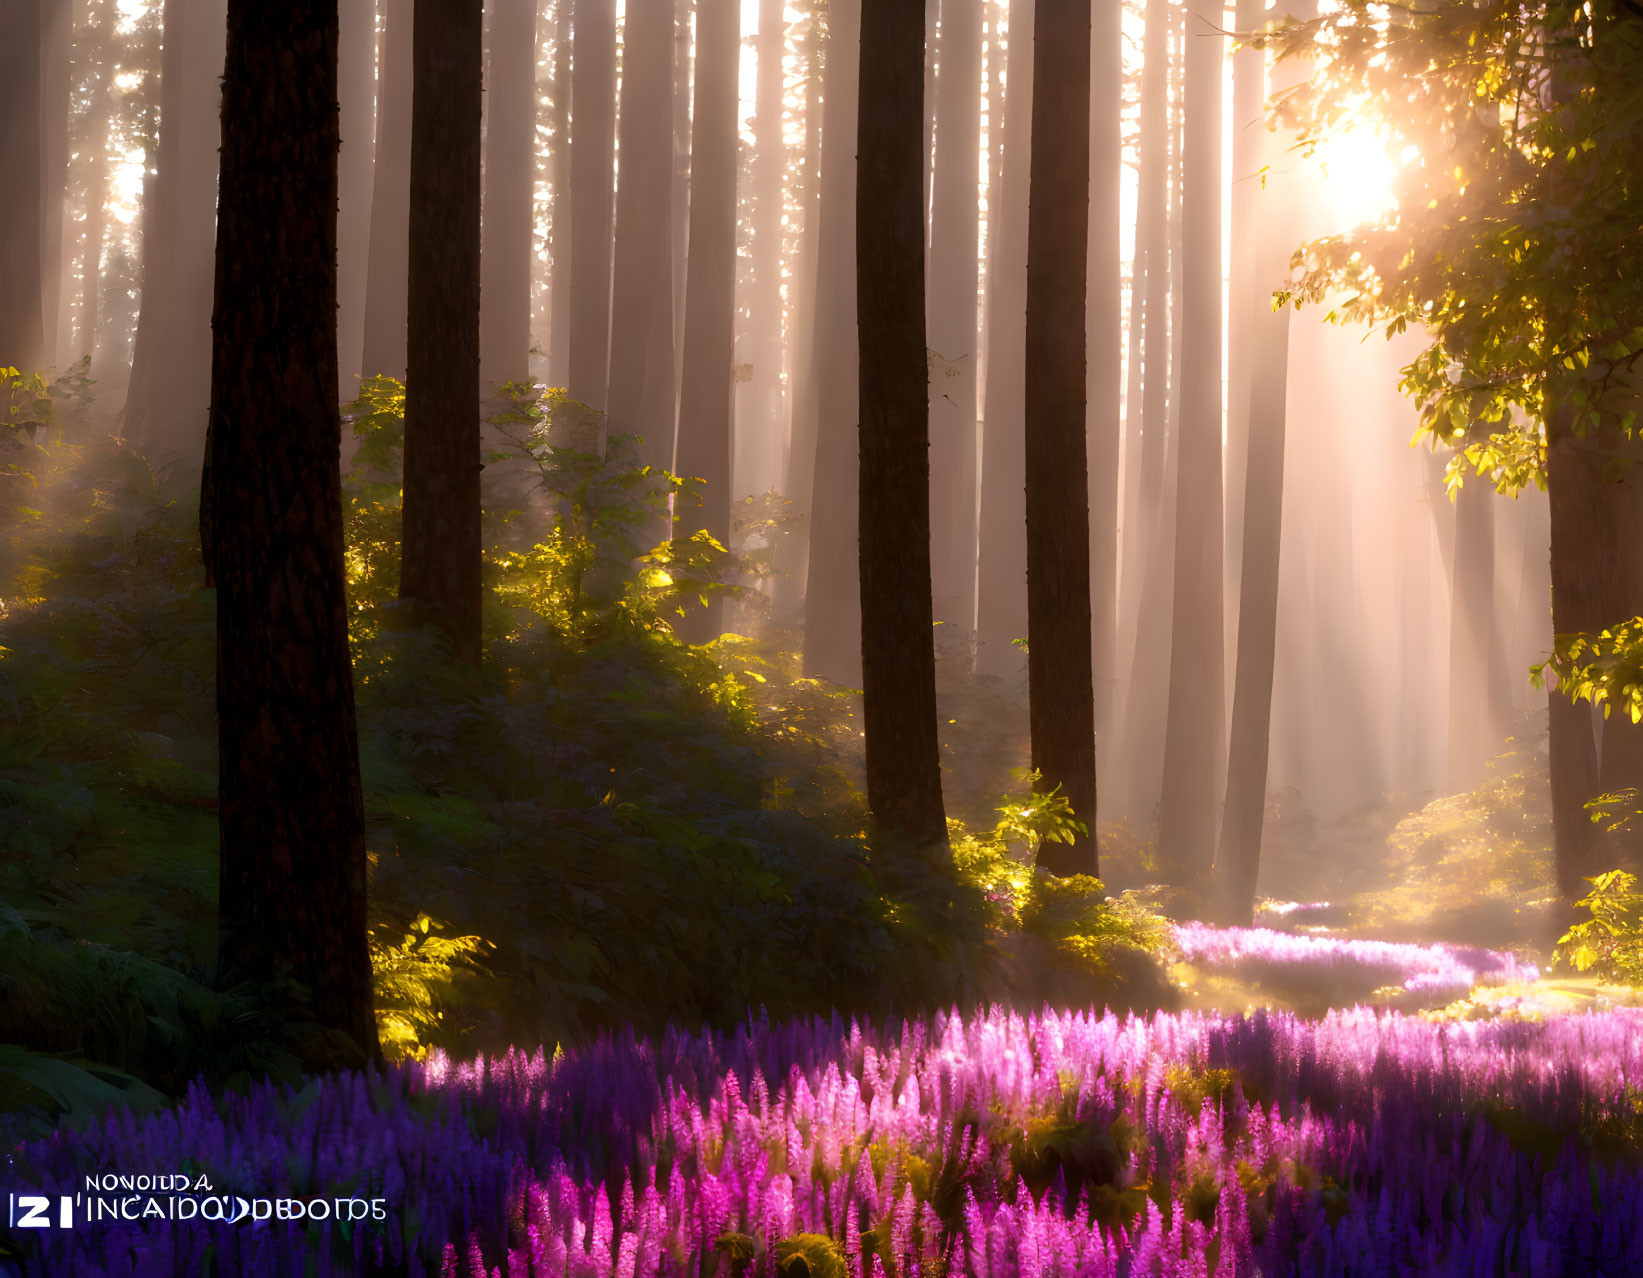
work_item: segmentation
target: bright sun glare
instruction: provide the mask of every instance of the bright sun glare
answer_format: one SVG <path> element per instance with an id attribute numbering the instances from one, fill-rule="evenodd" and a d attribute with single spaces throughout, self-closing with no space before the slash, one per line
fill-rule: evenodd
<path id="1" fill-rule="evenodd" d="M 1333 219 L 1341 230 L 1378 219 L 1397 205 L 1394 184 L 1398 166 L 1390 155 L 1386 141 L 1371 128 L 1351 127 L 1332 134 L 1319 144 L 1311 160 L 1321 174 L 1324 197 Z"/>

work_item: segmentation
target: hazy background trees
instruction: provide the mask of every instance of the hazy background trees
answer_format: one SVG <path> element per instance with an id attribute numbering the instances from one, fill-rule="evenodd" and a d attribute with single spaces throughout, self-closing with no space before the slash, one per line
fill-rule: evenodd
<path id="1" fill-rule="evenodd" d="M 929 481 L 862 472 L 862 383 L 857 213 L 886 195 L 858 183 L 863 17 L 859 0 L 489 0 L 481 53 L 464 52 L 463 149 L 436 169 L 462 190 L 460 238 L 417 196 L 419 108 L 432 74 L 414 0 L 341 0 L 336 399 L 351 400 L 362 375 L 410 376 L 410 456 L 434 428 L 456 440 L 435 475 L 477 450 L 477 413 L 501 382 L 538 379 L 594 410 L 580 441 L 639 434 L 645 463 L 704 481 L 673 507 L 674 531 L 761 553 L 773 567 L 735 609 L 690 609 L 680 633 L 707 642 L 729 625 L 785 633 L 812 676 L 859 688 L 865 677 L 861 521 L 885 517 L 861 501 L 929 505 L 930 606 L 942 662 L 1027 707 L 1029 664 L 1046 712 L 1076 714 L 1101 776 L 1098 821 L 1157 842 L 1164 872 L 1195 883 L 1219 860 L 1240 912 L 1255 892 L 1262 829 L 1280 800 L 1326 821 L 1379 805 L 1408 806 L 1479 783 L 1506 740 L 1543 731 L 1525 669 L 1550 646 L 1549 537 L 1613 537 L 1633 514 L 1580 503 L 1581 445 L 1554 429 L 1550 467 L 1574 478 L 1511 503 L 1469 484 L 1450 502 L 1439 459 L 1407 447 L 1416 411 L 1396 393 L 1397 370 L 1419 352 L 1412 338 L 1373 343 L 1270 308 L 1296 244 L 1379 216 L 1406 157 L 1351 129 L 1309 159 L 1261 118 L 1270 90 L 1304 76 L 1221 34 L 1265 21 L 1259 5 L 1094 2 L 1037 15 L 1031 0 L 932 0 L 915 8 L 920 33 L 918 175 Z M 15 196 L 0 211 L 0 363 L 63 369 L 85 355 L 116 427 L 160 465 L 204 456 L 225 0 L 20 4 L 0 69 L 2 169 Z M 1042 18 L 1089 57 L 1088 106 L 1074 106 L 1086 177 L 1064 156 L 1034 157 L 1035 26 Z M 1562 823 L 1601 787 L 1625 780 L 1630 738 L 1559 702 L 1551 731 L 1579 747 L 1554 755 Z M 1043 444 L 1054 421 L 1057 445 L 1033 482 L 1080 480 L 1087 533 L 1074 530 L 1070 492 L 1036 544 L 1029 512 L 1029 438 Z M 1601 627 L 1635 605 L 1626 579 L 1566 590 L 1560 626 Z M 1083 577 L 1029 620 L 1029 546 L 1037 564 Z M 749 542 L 735 515 L 772 489 L 776 518 Z M 1061 782 L 1082 816 L 1084 761 L 1064 774 L 1045 759 L 1045 785 Z M 1029 307 L 1054 283 L 1056 319 L 1029 344 Z M 1052 162 L 1066 192 L 1033 199 L 1034 162 Z M 1088 638 L 1052 638 L 1054 623 L 1088 605 Z M 1029 227 L 1060 217 L 1030 279 Z M 413 336 L 442 307 L 461 309 L 461 342 L 450 325 Z M 477 656 L 478 614 L 468 607 L 461 651 Z M 473 76 L 483 74 L 483 130 L 472 118 Z M 1078 331 L 1077 351 L 1042 345 Z"/>

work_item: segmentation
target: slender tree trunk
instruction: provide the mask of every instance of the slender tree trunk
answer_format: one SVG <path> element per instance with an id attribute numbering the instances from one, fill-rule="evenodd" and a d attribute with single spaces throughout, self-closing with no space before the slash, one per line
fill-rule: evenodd
<path id="1" fill-rule="evenodd" d="M 0 172 L 6 175 L 7 194 L 0 201 L 0 362 L 31 372 L 42 365 L 45 357 L 42 258 L 44 241 L 42 184 L 44 179 L 42 89 L 45 31 L 44 0 L 17 0 L 7 8 L 11 16 L 0 45 L 0 130 Z"/>
<path id="2" fill-rule="evenodd" d="M 58 0 L 46 8 L 44 34 L 43 133 L 44 242 L 42 256 L 43 282 L 43 331 L 46 343 L 45 363 L 55 364 L 68 349 L 66 286 L 68 271 L 66 225 L 68 197 L 70 89 L 73 4 L 68 0 Z"/>
<path id="3" fill-rule="evenodd" d="M 643 436 L 643 462 L 659 469 L 672 468 L 675 408 L 675 363 L 672 290 L 672 190 L 673 168 L 672 113 L 673 0 L 630 0 L 626 30 L 621 121 L 621 166 L 616 223 L 614 300 L 609 408 L 609 431 Z"/>
<path id="4" fill-rule="evenodd" d="M 824 106 L 817 298 L 815 310 L 815 374 L 819 384 L 818 412 L 804 628 L 805 674 L 859 687 L 861 675 L 857 460 L 858 454 L 859 388 L 855 203 L 857 195 L 858 82 L 862 0 L 830 0 L 830 26 Z"/>
<path id="5" fill-rule="evenodd" d="M 551 159 L 552 179 L 549 250 L 550 264 L 548 380 L 554 387 L 565 388 L 569 381 L 571 246 L 570 190 L 572 167 L 571 112 L 572 80 L 572 52 L 571 11 L 573 0 L 554 0 L 555 29 L 550 114 L 553 143 Z"/>
<path id="6" fill-rule="evenodd" d="M 154 210 L 145 212 L 143 296 L 139 340 L 125 416 L 125 433 L 151 447 L 173 451 L 191 460 L 199 457 L 207 421 L 210 378 L 211 250 L 215 223 L 219 130 L 219 63 L 223 49 L 225 0 L 166 0 L 165 40 L 161 74 L 161 109 Z"/>
<path id="7" fill-rule="evenodd" d="M 376 45 L 376 0 L 343 0 L 340 9 L 339 79 L 341 122 L 341 147 L 339 165 L 338 294 L 339 401 L 350 402 L 358 396 L 358 376 L 364 361 L 367 280 L 369 271 L 375 151 Z"/>
<path id="8" fill-rule="evenodd" d="M 1129 666 L 1121 733 L 1122 789 L 1124 814 L 1151 819 L 1163 738 L 1157 730 L 1168 663 L 1168 613 L 1172 567 L 1173 505 L 1165 512 L 1166 448 L 1170 413 L 1172 264 L 1170 238 L 1173 123 L 1167 99 L 1171 72 L 1170 24 L 1165 0 L 1147 0 L 1140 110 L 1140 144 L 1136 227 L 1137 259 L 1145 262 L 1144 300 L 1143 377 L 1137 429 L 1140 434 L 1136 510 L 1126 515 L 1125 580 Z M 1114 794 L 1114 769 L 1108 769 L 1107 791 Z"/>
<path id="9" fill-rule="evenodd" d="M 223 153 L 217 242 L 211 406 L 203 537 L 216 585 L 221 838 L 219 984 L 295 982 L 296 1018 L 310 1017 L 316 1031 L 303 1044 L 304 1063 L 317 1070 L 381 1056 L 374 1022 L 366 924 L 367 873 L 362 795 L 348 646 L 338 450 L 335 236 L 338 186 L 337 0 L 230 1 L 222 113 Z"/>
<path id="10" fill-rule="evenodd" d="M 1173 633 L 1158 854 L 1180 882 L 1190 882 L 1210 867 L 1214 850 L 1216 777 L 1223 721 L 1222 513 L 1221 258 L 1221 144 L 1222 42 L 1218 34 L 1222 9 L 1199 0 L 1189 10 L 1185 58 L 1186 108 L 1183 141 L 1182 219 L 1184 247 L 1180 468 L 1175 554 Z"/>
<path id="11" fill-rule="evenodd" d="M 805 43 L 805 75 L 803 93 L 804 149 L 799 179 L 795 183 L 795 201 L 801 209 L 801 235 L 788 310 L 793 318 L 788 339 L 791 374 L 791 419 L 782 490 L 794 519 L 789 534 L 777 543 L 774 559 L 776 574 L 774 604 L 784 616 L 800 603 L 805 592 L 809 539 L 808 517 L 812 502 L 818 414 L 818 389 L 815 360 L 820 169 L 822 134 L 822 83 L 827 41 L 827 23 L 813 10 Z"/>
<path id="12" fill-rule="evenodd" d="M 485 144 L 481 310 L 481 389 L 488 395 L 503 383 L 528 381 L 531 338 L 531 278 L 535 164 L 537 20 L 536 0 L 492 0 L 487 98 L 488 116 Z"/>
<path id="13" fill-rule="evenodd" d="M 1032 759 L 1046 789 L 1059 787 L 1089 832 L 1070 843 L 1048 843 L 1040 850 L 1040 863 L 1057 874 L 1097 874 L 1095 736 L 1091 658 L 1090 529 L 1086 451 L 1086 275 L 1089 239 L 1089 132 L 1091 85 L 1091 0 L 1039 0 L 1035 21 L 1026 326 L 1027 360 L 1033 372 L 1026 385 L 1026 487 L 1029 674 Z"/>
<path id="14" fill-rule="evenodd" d="M 1258 173 L 1270 153 L 1261 143 L 1270 136 L 1264 127 L 1263 109 L 1267 94 L 1265 52 L 1245 45 L 1232 54 L 1230 217 L 1230 248 L 1228 301 L 1230 321 L 1227 333 L 1227 445 L 1225 457 L 1225 591 L 1227 636 L 1236 634 L 1241 595 L 1239 581 L 1243 557 L 1241 544 L 1246 490 L 1245 469 L 1249 442 L 1254 334 L 1270 312 L 1270 299 L 1256 280 L 1252 267 L 1260 250 L 1257 218 L 1271 203 L 1262 201 L 1263 179 Z M 1238 32 L 1254 32 L 1266 23 L 1263 0 L 1238 0 L 1234 22 Z"/>
<path id="15" fill-rule="evenodd" d="M 1121 3 L 1092 4 L 1091 61 L 1089 270 L 1085 320 L 1088 339 L 1087 406 L 1091 574 L 1090 587 L 1092 650 L 1097 725 L 1105 736 L 1113 723 L 1117 627 L 1119 483 L 1123 341 L 1121 309 L 1121 278 L 1122 62 Z"/>
<path id="16" fill-rule="evenodd" d="M 738 396 L 735 493 L 766 492 L 781 476 L 780 460 L 787 428 L 782 374 L 784 322 L 781 282 L 783 255 L 783 183 L 786 149 L 783 137 L 785 40 L 784 0 L 760 0 L 755 107 L 755 145 L 750 161 L 752 278 L 749 293 L 749 339 L 747 353 L 752 375 Z"/>
<path id="17" fill-rule="evenodd" d="M 940 774 L 931 600 L 927 342 L 925 329 L 924 212 L 921 204 L 924 13 L 920 0 L 875 0 L 862 9 L 856 210 L 860 391 L 859 532 L 864 703 L 868 804 L 878 827 L 917 845 L 945 846 L 946 832 Z"/>
<path id="18" fill-rule="evenodd" d="M 433 626 L 447 636 L 455 659 L 476 666 L 481 657 L 479 349 L 481 156 L 482 0 L 417 0 L 415 19 L 408 290 L 409 312 L 400 599 L 411 604 L 416 624 Z"/>
<path id="19" fill-rule="evenodd" d="M 415 0 L 385 0 L 378 92 L 370 241 L 368 257 L 361 377 L 387 375 L 404 381 L 406 372 L 409 205 L 412 134 L 412 49 Z"/>
<path id="20" fill-rule="evenodd" d="M 574 0 L 571 187 L 570 194 L 572 230 L 570 273 L 569 395 L 601 413 L 605 410 L 609 357 L 614 167 L 615 72 L 615 0 Z"/>
<path id="21" fill-rule="evenodd" d="M 936 619 L 971 629 L 975 623 L 975 584 L 977 568 L 976 481 L 977 322 L 980 154 L 981 0 L 941 0 L 940 63 L 935 109 L 935 155 L 931 212 L 928 341 L 937 358 L 932 371 L 929 420 L 930 442 L 931 555 Z"/>
<path id="22" fill-rule="evenodd" d="M 108 182 L 108 164 L 100 158 L 94 158 L 88 169 L 85 226 L 81 248 L 78 357 L 95 361 L 100 327 L 100 295 Z M 115 70 L 112 47 L 117 16 L 113 0 L 97 0 L 89 20 L 93 35 L 81 39 L 92 47 L 86 53 L 94 68 L 90 91 L 86 148 L 90 157 L 104 157 L 107 151 L 113 107 L 113 83 Z"/>
<path id="23" fill-rule="evenodd" d="M 736 273 L 737 76 L 740 13 L 736 5 L 709 1 L 698 9 L 691 153 L 691 192 L 683 367 L 676 453 L 677 472 L 702 481 L 699 508 L 686 496 L 675 503 L 679 536 L 704 530 L 722 545 L 729 546 L 733 335 Z M 722 600 L 712 597 L 702 614 L 686 619 L 680 631 L 699 643 L 722 633 Z"/>
<path id="24" fill-rule="evenodd" d="M 1472 475 L 1457 494 L 1454 503 L 1455 537 L 1450 638 L 1447 758 L 1447 789 L 1451 794 L 1471 789 L 1483 779 L 1485 762 L 1499 750 L 1506 725 L 1499 705 L 1492 700 L 1491 666 L 1499 660 L 1495 642 L 1496 582 L 1494 511 L 1496 496 L 1487 480 Z"/>
<path id="25" fill-rule="evenodd" d="M 673 70 L 673 118 L 674 164 L 672 219 L 674 333 L 682 335 L 684 330 L 691 180 L 691 115 L 693 24 L 694 0 L 676 0 Z M 683 379 L 683 341 L 676 341 L 675 385 Z"/>
<path id="26" fill-rule="evenodd" d="M 1002 120 L 993 122 L 1003 133 L 1001 167 L 989 206 L 992 219 L 988 293 L 988 352 L 981 467 L 976 672 L 1004 678 L 1019 671 L 1023 659 L 1013 640 L 1025 637 L 1027 620 L 1025 462 L 1027 228 L 1033 86 L 1033 0 L 1010 0 Z"/>

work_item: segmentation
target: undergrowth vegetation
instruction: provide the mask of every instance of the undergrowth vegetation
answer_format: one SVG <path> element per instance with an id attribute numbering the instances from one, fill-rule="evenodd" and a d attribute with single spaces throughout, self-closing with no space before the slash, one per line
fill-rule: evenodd
<path id="1" fill-rule="evenodd" d="M 860 785 L 859 700 L 851 690 L 804 678 L 796 647 L 779 631 L 694 647 L 675 640 L 668 623 L 709 593 L 737 590 L 734 557 L 707 537 L 667 541 L 666 502 L 688 498 L 686 482 L 639 467 L 633 440 L 612 437 L 603 456 L 556 445 L 556 423 L 580 406 L 522 385 L 492 422 L 486 478 L 486 656 L 478 672 L 450 662 L 430 634 L 405 630 L 396 613 L 402 388 L 378 378 L 348 411 L 357 442 L 344 493 L 379 1022 L 390 1056 L 582 1040 L 613 1026 L 731 1025 L 762 1005 L 780 1015 L 848 1011 L 899 1013 L 1004 994 L 999 956 L 1010 935 L 1034 928 L 1097 975 L 1113 954 L 1156 946 L 1158 925 L 1135 906 L 1110 904 L 1099 881 L 1032 878 L 1032 793 L 1000 803 L 1009 760 L 964 777 L 978 787 L 965 814 L 1005 808 L 997 828 L 954 826 L 952 862 L 938 866 L 868 839 Z M 140 453 L 96 431 L 83 384 L 57 384 L 48 421 L 27 442 L 32 504 L 5 511 L 0 576 L 0 843 L 12 853 L 0 866 L 0 1037 L 40 1059 L 129 1072 L 104 1084 L 177 1093 L 196 1073 L 227 1079 L 290 1071 L 281 1032 L 250 991 L 214 988 L 216 853 L 213 602 L 198 557 L 196 476 L 152 468 Z M 72 1113 L 81 1099 L 36 1072 L 13 1099 Z"/>

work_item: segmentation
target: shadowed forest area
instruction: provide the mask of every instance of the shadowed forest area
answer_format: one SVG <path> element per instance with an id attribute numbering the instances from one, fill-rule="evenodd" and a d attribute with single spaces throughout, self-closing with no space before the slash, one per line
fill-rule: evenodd
<path id="1" fill-rule="evenodd" d="M 61 0 L 0 0 L 0 1225 L 0 1275 L 387 1274 L 848 1278 L 1333 1274 L 1635 1275 L 1643 1264 L 1643 431 L 1643 7 L 1617 0 Z"/>

